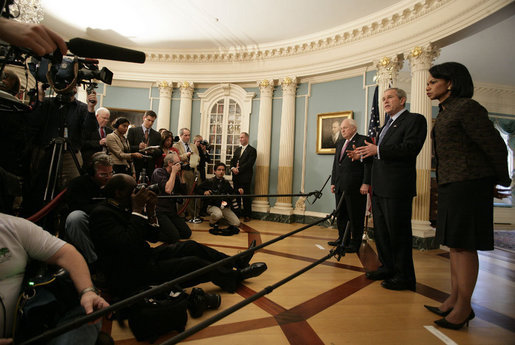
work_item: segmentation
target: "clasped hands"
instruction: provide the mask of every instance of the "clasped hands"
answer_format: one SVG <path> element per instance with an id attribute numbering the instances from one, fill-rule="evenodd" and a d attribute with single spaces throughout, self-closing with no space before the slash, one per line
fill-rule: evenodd
<path id="1" fill-rule="evenodd" d="M 377 145 L 376 145 L 365 140 L 365 146 L 357 147 L 353 144 L 353 150 L 347 150 L 347 156 L 352 159 L 352 161 L 358 160 L 369 157 L 377 155 L 378 150 Z"/>

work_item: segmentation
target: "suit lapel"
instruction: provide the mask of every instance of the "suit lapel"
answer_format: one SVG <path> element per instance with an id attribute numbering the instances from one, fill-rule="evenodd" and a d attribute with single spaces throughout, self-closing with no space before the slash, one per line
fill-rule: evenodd
<path id="1" fill-rule="evenodd" d="M 409 113 L 410 112 L 406 110 L 391 124 L 389 129 L 388 130 L 388 131 L 383 138 L 381 142 L 383 144 L 388 141 L 388 139 L 394 135 L 397 131 L 400 126 L 402 126 L 402 123 Z"/>

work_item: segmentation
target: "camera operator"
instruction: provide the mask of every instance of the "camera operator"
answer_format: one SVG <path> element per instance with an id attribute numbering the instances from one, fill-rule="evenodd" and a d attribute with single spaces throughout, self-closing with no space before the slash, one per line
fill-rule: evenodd
<path id="1" fill-rule="evenodd" d="M 200 135 L 196 135 L 193 141 L 196 146 L 199 153 L 200 159 L 197 168 L 198 172 L 199 171 L 201 182 L 206 181 L 206 163 L 211 163 L 210 153 L 209 151 L 210 147 L 208 142 Z"/>
<path id="2" fill-rule="evenodd" d="M 25 208 L 35 212 L 41 205 L 41 197 L 44 193 L 48 175 L 60 171 L 61 177 L 56 180 L 58 185 L 54 188 L 58 192 L 67 186 L 70 180 L 80 175 L 80 168 L 82 164 L 82 157 L 81 153 L 83 132 L 95 118 L 94 109 L 97 103 L 96 92 L 90 92 L 87 104 L 80 101 L 75 98 L 77 90 L 75 86 L 70 93 L 61 94 L 56 97 L 43 99 L 36 107 L 34 111 L 28 114 L 28 128 L 27 132 L 31 154 L 29 177 L 31 183 L 30 190 L 32 195 L 29 195 Z M 61 158 L 61 166 L 51 167 L 51 161 L 54 147 L 62 144 L 58 142 L 62 142 L 63 151 L 62 156 L 54 159 Z M 40 90 L 40 101 L 44 91 Z M 79 166 L 75 165 L 75 157 Z"/>
<path id="3" fill-rule="evenodd" d="M 207 200 L 207 211 L 210 216 L 210 225 L 215 226 L 221 218 L 226 220 L 230 227 L 234 227 L 236 228 L 241 224 L 237 216 L 232 210 L 230 206 L 232 204 L 232 200 L 227 198 L 213 198 Z M 222 162 L 215 164 L 215 176 L 203 182 L 198 189 L 205 195 L 221 195 L 234 194 L 234 191 L 229 182 L 224 177 L 226 169 L 226 165 Z M 244 191 L 240 187 L 237 191 L 242 195 Z"/>
<path id="4" fill-rule="evenodd" d="M 192 233 L 185 220 L 177 215 L 177 199 L 164 199 L 158 199 L 157 208 L 157 217 L 160 227 L 160 231 L 159 240 L 169 243 L 174 243 L 182 239 L 189 239 Z M 184 194 L 186 189 L 185 183 L 181 176 L 181 165 L 180 160 L 176 152 L 172 151 L 164 157 L 162 168 L 156 168 L 152 174 L 151 183 L 159 185 L 159 195 L 163 195 Z"/>

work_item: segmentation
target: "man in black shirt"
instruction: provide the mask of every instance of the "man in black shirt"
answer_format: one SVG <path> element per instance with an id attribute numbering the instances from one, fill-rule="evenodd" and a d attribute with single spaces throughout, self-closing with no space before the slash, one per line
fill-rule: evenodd
<path id="1" fill-rule="evenodd" d="M 109 158 L 106 154 L 100 152 L 93 155 L 91 165 L 87 174 L 78 177 L 72 180 L 69 185 L 65 196 L 70 212 L 66 219 L 64 239 L 68 242 L 74 245 L 85 258 L 88 264 L 94 263 L 97 259 L 94 247 L 90 237 L 89 228 L 89 215 L 93 209 L 99 203 L 92 198 L 104 197 L 103 188 L 113 175 L 111 162 Z"/>
<path id="2" fill-rule="evenodd" d="M 210 225 L 212 226 L 216 224 L 219 220 L 223 218 L 227 221 L 229 225 L 237 228 L 241 224 L 238 218 L 231 208 L 232 200 L 229 198 L 212 198 L 207 200 L 207 211 L 210 216 Z M 224 177 L 226 169 L 226 165 L 220 162 L 215 165 L 215 176 L 205 181 L 199 186 L 199 190 L 205 195 L 226 195 L 235 193 L 229 182 Z M 243 189 L 239 187 L 238 192 L 243 195 Z"/>

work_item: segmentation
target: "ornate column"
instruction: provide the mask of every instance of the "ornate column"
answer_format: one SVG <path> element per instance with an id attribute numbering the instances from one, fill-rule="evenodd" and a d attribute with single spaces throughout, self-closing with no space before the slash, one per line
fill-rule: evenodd
<path id="1" fill-rule="evenodd" d="M 192 82 L 185 81 L 177 83 L 181 91 L 180 106 L 177 133 L 182 128 L 187 128 L 191 130 L 192 103 L 192 99 L 194 88 L 194 83 Z"/>
<path id="2" fill-rule="evenodd" d="M 293 172 L 294 150 L 295 106 L 295 100 L 297 84 L 296 77 L 285 77 L 280 83 L 282 88 L 283 94 L 281 118 L 281 131 L 279 151 L 277 194 L 288 194 L 292 193 Z M 270 212 L 289 215 L 293 214 L 292 201 L 292 197 L 279 197 Z"/>
<path id="3" fill-rule="evenodd" d="M 411 90 L 410 111 L 424 115 L 427 120 L 428 128 L 425 144 L 417 158 L 416 169 L 417 167 L 417 195 L 414 200 L 412 220 L 413 226 L 413 235 L 417 237 L 434 237 L 435 233 L 429 222 L 431 178 L 431 149 L 432 145 L 430 137 L 430 133 L 432 126 L 432 108 L 431 101 L 427 96 L 425 91 L 426 87 L 427 79 L 429 75 L 428 71 L 434 60 L 439 54 L 439 49 L 431 44 L 424 46 L 419 46 L 415 47 L 410 51 L 404 54 L 410 63 L 411 73 Z"/>
<path id="4" fill-rule="evenodd" d="M 172 82 L 162 81 L 158 83 L 159 91 L 160 91 L 159 104 L 157 120 L 157 129 L 163 128 L 170 129 L 170 122 L 171 114 L 170 110 L 171 106 L 171 97 L 173 88 L 172 86 Z"/>
<path id="5" fill-rule="evenodd" d="M 260 89 L 260 105 L 258 126 L 257 149 L 257 154 L 255 174 L 255 183 L 254 192 L 257 194 L 268 194 L 269 190 L 269 178 L 270 158 L 271 136 L 272 112 L 272 100 L 274 89 L 274 79 L 265 79 L 257 82 Z M 252 205 L 253 210 L 257 212 L 269 212 L 270 208 L 268 198 L 254 198 Z"/>
<path id="6" fill-rule="evenodd" d="M 374 61 L 374 65 L 376 66 L 377 70 L 376 82 L 377 82 L 379 86 L 378 95 L 379 100 L 378 101 L 379 105 L 380 121 L 381 126 L 385 125 L 384 124 L 384 110 L 382 102 L 382 96 L 385 90 L 391 87 L 395 87 L 397 83 L 398 74 L 403 65 L 403 60 L 402 56 L 397 55 L 392 57 L 382 57 L 379 61 Z"/>

